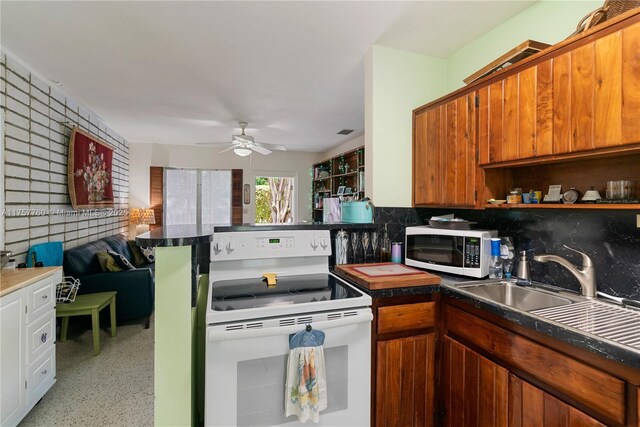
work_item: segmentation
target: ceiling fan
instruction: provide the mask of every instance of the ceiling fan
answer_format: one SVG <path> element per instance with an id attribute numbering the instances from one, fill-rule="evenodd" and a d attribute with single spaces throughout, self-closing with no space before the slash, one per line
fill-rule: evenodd
<path id="1" fill-rule="evenodd" d="M 219 153 L 223 153 L 232 149 L 237 156 L 248 156 L 254 151 L 264 155 L 268 155 L 273 151 L 286 151 L 286 149 L 283 145 L 275 144 L 270 144 L 258 142 L 255 141 L 253 136 L 247 135 L 245 133 L 245 129 L 249 123 L 242 121 L 239 124 L 242 133 L 238 135 L 232 135 L 231 141 L 227 143 L 221 143 L 225 145 L 230 144 L 230 146 L 219 152 Z M 201 145 L 212 145 L 212 143 L 203 143 Z M 215 145 L 220 145 L 222 144 L 213 143 Z"/>

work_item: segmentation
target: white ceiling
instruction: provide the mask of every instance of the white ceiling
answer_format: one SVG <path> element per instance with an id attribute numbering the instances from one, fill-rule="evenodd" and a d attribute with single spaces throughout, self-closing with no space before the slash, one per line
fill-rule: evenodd
<path id="1" fill-rule="evenodd" d="M 23 2 L 1 1 L 0 44 L 48 79 L 62 82 L 64 91 L 102 117 L 107 124 L 131 142 L 190 144 L 201 142 L 226 142 L 238 130 L 237 121 L 249 121 L 248 133 L 261 142 L 284 144 L 288 150 L 320 152 L 354 137 L 335 135 L 342 128 L 354 129 L 362 134 L 364 126 L 364 54 L 373 44 L 440 57 L 446 57 L 530 5 L 533 1 L 375 1 L 317 1 L 103 2 Z"/>

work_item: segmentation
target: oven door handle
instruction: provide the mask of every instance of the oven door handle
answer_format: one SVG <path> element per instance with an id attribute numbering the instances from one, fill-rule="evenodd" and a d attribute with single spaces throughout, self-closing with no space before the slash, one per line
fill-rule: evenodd
<path id="1" fill-rule="evenodd" d="M 244 339 L 280 335 L 287 335 L 299 332 L 304 329 L 304 325 L 290 325 L 292 326 L 272 327 L 257 329 L 225 330 L 217 330 L 214 328 L 207 328 L 207 341 L 218 341 Z M 313 322 L 309 323 L 314 329 L 323 330 L 360 323 L 371 322 L 373 318 L 371 311 L 364 313 L 360 313 L 354 316 L 333 320 Z"/>

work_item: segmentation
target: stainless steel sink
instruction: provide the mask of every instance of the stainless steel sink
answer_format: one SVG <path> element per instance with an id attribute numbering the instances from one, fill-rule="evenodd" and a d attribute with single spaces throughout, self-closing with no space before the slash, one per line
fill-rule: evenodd
<path id="1" fill-rule="evenodd" d="M 493 281 L 489 282 L 479 282 L 456 285 L 455 288 L 483 299 L 487 299 L 497 303 L 509 306 L 524 311 L 529 311 L 571 304 L 575 302 L 575 299 L 534 287 L 524 287 L 517 285 L 513 282 L 505 281 Z"/>
<path id="2" fill-rule="evenodd" d="M 525 287 L 517 285 L 514 280 L 488 279 L 490 280 L 446 284 L 444 286 L 462 293 L 472 295 L 480 300 L 487 300 L 516 309 L 577 330 L 587 334 L 606 339 L 632 350 L 640 351 L 640 311 L 632 308 L 622 307 L 611 302 L 587 298 L 559 288 L 543 284 L 537 283 Z"/>

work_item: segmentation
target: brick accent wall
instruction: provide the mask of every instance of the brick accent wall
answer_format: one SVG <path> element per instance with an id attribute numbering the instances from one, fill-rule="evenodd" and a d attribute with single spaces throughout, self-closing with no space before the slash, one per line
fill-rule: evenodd
<path id="1" fill-rule="evenodd" d="M 106 126 L 98 116 L 69 97 L 57 88 L 46 83 L 11 55 L 0 52 L 0 106 L 4 111 L 4 163 L 2 169 L 4 176 L 4 238 L 5 248 L 12 251 L 17 262 L 24 261 L 28 248 L 33 244 L 51 241 L 63 241 L 66 249 L 107 236 L 128 232 L 129 168 L 129 144 L 118 134 Z M 65 123 L 76 125 L 114 146 L 113 161 L 113 182 L 115 209 L 96 211 L 73 211 L 68 193 L 67 180 L 67 152 L 71 130 Z"/>

